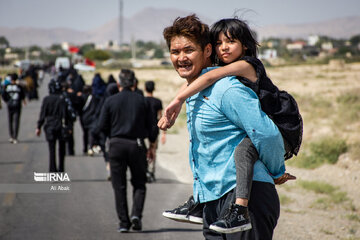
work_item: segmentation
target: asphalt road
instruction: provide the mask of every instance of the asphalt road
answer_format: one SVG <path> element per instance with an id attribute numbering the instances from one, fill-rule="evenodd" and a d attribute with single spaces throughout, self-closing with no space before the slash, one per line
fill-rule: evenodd
<path id="1" fill-rule="evenodd" d="M 65 169 L 71 181 L 63 185 L 69 186 L 70 191 L 49 191 L 46 184 L 34 181 L 34 172 L 43 173 L 48 172 L 48 149 L 43 132 L 40 138 L 35 136 L 35 129 L 41 105 L 41 99 L 37 101 L 31 101 L 23 108 L 19 136 L 19 143 L 15 145 L 8 142 L 8 129 L 6 104 L 3 103 L 3 107 L 0 111 L 0 239 L 88 239 L 125 239 L 133 240 L 144 239 L 149 240 L 170 239 L 174 240 L 181 239 L 203 239 L 201 226 L 175 222 L 162 217 L 162 211 L 175 207 L 188 197 L 191 192 L 192 186 L 177 181 L 171 173 L 158 167 L 157 172 L 157 182 L 147 185 L 147 194 L 143 218 L 143 232 L 117 233 L 118 221 L 115 210 L 114 196 L 111 185 L 106 179 L 105 165 L 101 156 L 90 157 L 82 155 L 81 147 L 82 143 L 81 130 L 78 120 L 75 125 L 76 156 L 66 156 Z M 47 84 L 49 80 L 48 75 L 39 89 L 40 99 L 47 94 Z M 129 183 L 128 195 L 130 206 L 132 189 Z"/>

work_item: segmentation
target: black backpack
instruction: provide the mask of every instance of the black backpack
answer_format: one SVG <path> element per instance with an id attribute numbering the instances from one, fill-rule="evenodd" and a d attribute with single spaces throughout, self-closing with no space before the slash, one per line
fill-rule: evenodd
<path id="1" fill-rule="evenodd" d="M 254 57 L 245 56 L 240 60 L 245 60 L 253 66 L 256 72 L 258 78 L 257 82 L 254 83 L 245 78 L 238 78 L 241 83 L 250 88 L 258 95 L 262 109 L 273 121 L 276 124 L 284 139 L 285 151 L 285 158 L 286 160 L 298 154 L 302 142 L 303 130 L 303 121 L 296 101 L 293 96 L 286 92 L 278 89 L 267 76 L 263 65 L 260 60 Z"/>

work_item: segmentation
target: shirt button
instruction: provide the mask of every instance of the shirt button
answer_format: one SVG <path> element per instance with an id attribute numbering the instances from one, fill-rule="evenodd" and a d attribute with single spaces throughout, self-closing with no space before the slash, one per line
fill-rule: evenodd
<path id="1" fill-rule="evenodd" d="M 195 180 L 198 180 L 198 178 L 195 178 Z"/>
<path id="2" fill-rule="evenodd" d="M 190 141 L 191 142 L 192 142 L 191 138 Z"/>

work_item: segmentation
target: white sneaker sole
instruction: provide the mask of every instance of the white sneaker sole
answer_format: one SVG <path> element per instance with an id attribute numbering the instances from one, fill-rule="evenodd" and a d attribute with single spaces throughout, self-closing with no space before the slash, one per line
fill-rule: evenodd
<path id="1" fill-rule="evenodd" d="M 203 218 L 192 216 L 190 214 L 189 219 L 189 221 L 192 223 L 199 224 L 203 224 Z"/>
<path id="2" fill-rule="evenodd" d="M 244 231 L 252 229 L 252 227 L 251 223 L 249 223 L 238 227 L 230 228 L 222 228 L 215 225 L 210 225 L 209 229 L 220 233 L 224 233 L 226 234 L 238 232 Z"/>
<path id="3" fill-rule="evenodd" d="M 178 221 L 181 222 L 191 223 L 196 224 L 203 224 L 203 219 L 198 217 L 192 216 L 188 216 L 175 214 L 167 212 L 163 212 L 162 214 L 163 216 L 172 220 Z"/>

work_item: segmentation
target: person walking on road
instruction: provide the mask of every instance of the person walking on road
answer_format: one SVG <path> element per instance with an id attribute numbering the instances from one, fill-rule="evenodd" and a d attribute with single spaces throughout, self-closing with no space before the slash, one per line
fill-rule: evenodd
<path id="1" fill-rule="evenodd" d="M 25 92 L 23 88 L 17 83 L 18 77 L 19 76 L 15 73 L 14 73 L 9 76 L 11 76 L 11 80 L 10 84 L 6 85 L 3 92 L 2 96 L 4 101 L 7 103 L 8 113 L 9 133 L 10 137 L 9 141 L 14 144 L 18 143 L 17 137 L 18 139 L 18 134 L 20 125 L 20 121 L 22 106 L 22 102 L 25 106 L 26 105 L 25 94 Z"/>
<path id="2" fill-rule="evenodd" d="M 72 129 L 72 123 L 70 113 L 68 112 L 67 105 L 64 98 L 62 94 L 62 87 L 60 82 L 52 79 L 48 85 L 49 89 L 49 95 L 44 98 L 42 103 L 40 115 L 39 119 L 37 123 L 37 127 L 35 132 L 38 137 L 41 133 L 41 127 L 44 125 L 45 136 L 48 143 L 49 151 L 49 172 L 65 172 L 65 139 L 70 135 L 69 129 Z M 59 165 L 56 164 L 56 142 L 58 142 L 58 147 Z"/>
<path id="3" fill-rule="evenodd" d="M 155 89 L 155 85 L 154 81 L 146 81 L 145 84 L 145 92 L 146 100 L 148 103 L 151 109 L 153 118 L 154 126 L 153 124 L 152 130 L 157 137 L 156 140 L 156 149 L 158 146 L 158 141 L 159 129 L 157 125 L 157 123 L 161 117 L 162 115 L 162 109 L 163 109 L 161 100 L 153 96 L 153 93 Z M 156 159 L 154 159 L 148 166 L 147 176 L 147 180 L 148 182 L 152 182 L 156 181 L 155 174 L 155 167 Z M 166 131 L 162 131 L 161 139 L 161 143 L 164 144 L 166 141 Z"/>
<path id="4" fill-rule="evenodd" d="M 110 139 L 109 155 L 111 174 L 111 180 L 114 191 L 117 215 L 120 221 L 118 231 L 122 233 L 128 232 L 131 226 L 133 230 L 141 231 L 142 227 L 142 214 L 144 206 L 146 191 L 146 170 L 147 164 L 146 159 L 154 159 L 155 155 L 155 141 L 156 137 L 151 130 L 153 124 L 152 119 L 151 112 L 143 96 L 134 92 L 134 86 L 135 76 L 133 71 L 124 68 L 119 75 L 121 91 L 116 94 L 111 96 L 106 99 L 102 108 L 98 124 L 96 131 L 104 131 Z M 131 182 L 133 189 L 133 203 L 130 217 L 129 218 L 127 199 L 127 188 L 126 173 L 128 166 L 131 173 Z M 146 151 L 144 139 L 149 137 L 150 143 L 148 151 Z"/>

